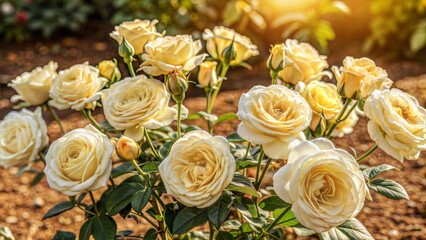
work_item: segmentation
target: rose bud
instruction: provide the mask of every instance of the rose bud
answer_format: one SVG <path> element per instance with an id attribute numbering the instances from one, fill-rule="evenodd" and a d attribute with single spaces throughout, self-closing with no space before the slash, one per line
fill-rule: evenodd
<path id="1" fill-rule="evenodd" d="M 211 87 L 216 85 L 218 80 L 217 77 L 216 70 L 217 62 L 213 61 L 204 61 L 200 66 L 200 70 L 198 76 L 198 80 L 201 86 L 205 87 L 203 88 Z"/>
<path id="2" fill-rule="evenodd" d="M 113 82 L 120 79 L 121 78 L 121 74 L 115 62 L 110 60 L 102 60 L 98 65 L 100 76 L 104 77 Z"/>
<path id="3" fill-rule="evenodd" d="M 139 144 L 132 139 L 125 136 L 121 136 L 118 140 L 116 144 L 116 148 L 118 156 L 124 160 L 128 160 L 129 161 L 138 158 L 141 153 L 141 150 Z"/>

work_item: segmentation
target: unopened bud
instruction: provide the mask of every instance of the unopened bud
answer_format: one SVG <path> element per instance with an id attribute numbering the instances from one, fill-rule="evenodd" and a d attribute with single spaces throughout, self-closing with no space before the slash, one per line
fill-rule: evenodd
<path id="1" fill-rule="evenodd" d="M 101 76 L 113 82 L 120 79 L 121 78 L 121 74 L 114 61 L 110 60 L 102 60 L 98 65 L 99 72 Z"/>
<path id="2" fill-rule="evenodd" d="M 138 158 L 141 153 L 141 150 L 139 144 L 132 139 L 125 136 L 121 136 L 118 140 L 116 144 L 116 147 L 117 155 L 124 160 L 128 160 L 129 161 Z"/>
<path id="3" fill-rule="evenodd" d="M 213 61 L 206 61 L 202 63 L 201 63 L 199 72 L 198 76 L 198 80 L 201 86 L 205 88 L 215 86 L 217 83 L 217 75 L 216 70 L 217 62 Z"/>
<path id="4" fill-rule="evenodd" d="M 188 85 L 187 79 L 185 75 L 179 70 L 175 69 L 168 77 L 166 81 L 166 87 L 168 92 L 172 95 L 173 99 L 177 102 L 182 102 L 185 97 L 185 92 L 187 91 Z"/>
<path id="5" fill-rule="evenodd" d="M 124 37 L 121 43 L 118 48 L 118 52 L 121 57 L 126 61 L 127 60 L 130 62 L 135 52 L 133 47 Z"/>
<path id="6" fill-rule="evenodd" d="M 284 65 L 285 57 L 285 45 L 283 44 L 275 44 L 270 51 L 270 53 L 269 57 L 267 61 L 267 67 L 271 70 L 275 72 L 278 72 L 282 70 Z"/>

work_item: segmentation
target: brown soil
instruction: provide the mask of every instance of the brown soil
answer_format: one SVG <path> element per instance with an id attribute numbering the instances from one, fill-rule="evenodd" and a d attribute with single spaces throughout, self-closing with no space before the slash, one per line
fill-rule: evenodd
<path id="1" fill-rule="evenodd" d="M 363 210 L 358 217 L 376 239 L 426 239 L 426 166 L 426 154 L 422 154 L 418 160 L 400 163 L 379 150 L 364 163 L 374 165 L 388 163 L 396 166 L 401 170 L 387 173 L 383 177 L 394 179 L 405 187 L 410 196 L 410 201 L 392 201 L 374 193 L 372 194 L 374 201 L 367 201 Z M 84 220 L 82 211 L 74 209 L 58 217 L 41 221 L 43 215 L 53 206 L 61 201 L 68 200 L 66 196 L 49 188 L 45 179 L 35 187 L 28 187 L 33 175 L 28 173 L 19 177 L 15 176 L 18 168 L 0 169 L 0 226 L 9 226 L 17 239 L 51 239 L 56 230 L 78 231 Z M 39 40 L 21 45 L 3 44 L 0 51 L 0 82 L 5 83 L 22 72 L 44 64 L 51 60 L 59 61 L 59 69 L 64 69 L 74 64 L 87 61 L 95 66 L 100 60 L 116 57 L 115 42 L 105 38 L 105 32 L 94 31 L 91 36 L 69 37 L 46 42 Z M 268 76 L 263 61 L 253 62 L 253 70 L 236 70 L 231 72 L 224 86 L 226 91 L 219 95 L 216 107 L 218 114 L 236 111 L 240 94 L 255 84 L 268 84 Z M 381 56 L 371 56 L 378 64 L 386 69 L 392 79 L 397 80 L 396 86 L 416 96 L 424 107 L 426 100 L 426 77 L 422 76 L 400 80 L 402 78 L 426 73 L 426 64 L 409 60 L 389 61 Z M 365 119 L 360 119 L 354 134 L 334 141 L 340 146 L 345 148 L 352 147 L 361 152 L 367 151 L 372 144 L 365 127 L 366 123 Z M 358 43 L 348 46 L 338 44 L 332 45 L 329 61 L 330 65 L 340 65 L 345 55 L 361 56 Z M 89 124 L 77 112 L 63 111 L 59 113 L 68 130 Z M 11 110 L 12 106 L 9 100 L 14 91 L 0 84 L 0 120 Z M 138 233 L 146 231 L 149 225 L 141 218 L 139 223 L 129 219 L 123 220 L 117 216 L 119 230 L 131 229 Z M 203 91 L 197 91 L 184 103 L 193 113 L 204 109 L 204 98 L 198 98 Z M 216 134 L 228 134 L 234 131 L 239 123 L 235 120 L 220 124 L 216 129 Z M 59 127 L 45 114 L 48 125 L 50 140 L 54 140 L 60 136 Z M 194 123 L 204 126 L 201 120 Z M 97 118 L 103 118 L 98 113 Z M 232 91 L 234 89 L 246 89 Z"/>

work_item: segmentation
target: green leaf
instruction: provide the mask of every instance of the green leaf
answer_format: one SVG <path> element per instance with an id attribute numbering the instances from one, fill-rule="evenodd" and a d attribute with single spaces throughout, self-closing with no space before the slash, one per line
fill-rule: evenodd
<path id="1" fill-rule="evenodd" d="M 232 234 L 228 232 L 221 231 L 220 230 L 216 236 L 216 240 L 233 240 L 234 238 Z"/>
<path id="2" fill-rule="evenodd" d="M 209 121 L 213 122 L 217 120 L 218 119 L 216 115 L 207 113 L 202 111 L 199 112 L 191 114 L 188 115 L 187 120 L 191 120 L 201 118 L 203 118 Z"/>
<path id="3" fill-rule="evenodd" d="M 56 205 L 52 208 L 44 215 L 42 220 L 56 216 L 73 208 L 74 206 L 74 204 L 70 201 L 65 201 Z"/>
<path id="4" fill-rule="evenodd" d="M 208 208 L 207 213 L 208 218 L 213 225 L 218 229 L 220 228 L 220 227 L 226 219 L 229 214 L 230 210 L 232 206 L 232 198 L 228 193 L 224 192 L 221 197 L 218 201 Z"/>
<path id="5" fill-rule="evenodd" d="M 229 142 L 244 142 L 245 140 L 239 136 L 240 135 L 236 132 L 235 132 L 233 133 L 232 133 L 226 137 Z"/>
<path id="6" fill-rule="evenodd" d="M 207 215 L 206 209 L 201 209 L 194 207 L 187 207 L 178 213 L 174 221 L 173 228 L 173 234 L 183 234 L 187 232 L 193 228 L 197 226 L 200 226 L 206 223 L 208 218 Z"/>
<path id="7" fill-rule="evenodd" d="M 165 159 L 169 154 L 171 148 L 173 144 L 173 142 L 171 141 L 168 142 L 162 145 L 160 149 L 159 148 L 159 153 L 162 158 Z M 152 161 L 151 163 L 153 163 Z M 158 168 L 158 165 L 157 166 Z"/>
<path id="8" fill-rule="evenodd" d="M 291 208 L 281 219 L 278 224 L 288 227 L 296 226 L 299 222 L 295 216 L 295 215 Z M 283 209 L 279 209 L 274 211 L 273 213 L 273 217 L 276 218 L 286 209 L 284 207 Z"/>
<path id="9" fill-rule="evenodd" d="M 141 212 L 145 206 L 146 206 L 149 201 L 152 194 L 152 189 L 147 187 L 145 191 L 137 191 L 131 203 L 132 207 L 138 212 Z"/>
<path id="10" fill-rule="evenodd" d="M 146 173 L 158 172 L 159 171 L 158 168 L 159 164 L 160 166 L 160 162 L 155 161 L 153 162 L 149 162 L 145 164 L 142 166 L 142 170 Z"/>
<path id="11" fill-rule="evenodd" d="M 216 120 L 215 120 L 213 124 L 215 125 L 220 123 L 221 122 L 228 120 L 234 119 L 238 119 L 238 116 L 234 113 L 226 113 L 222 115 Z"/>
<path id="12" fill-rule="evenodd" d="M 144 240 L 156 240 L 158 235 L 158 233 L 156 229 L 152 228 L 150 229 L 149 229 L 146 233 L 144 237 Z"/>
<path id="13" fill-rule="evenodd" d="M 371 189 L 384 196 L 391 199 L 398 200 L 405 199 L 409 199 L 409 197 L 407 193 L 403 187 L 399 184 L 391 180 L 387 179 L 376 179 L 372 181 L 368 184 L 368 185 Z"/>
<path id="14" fill-rule="evenodd" d="M 58 230 L 52 239 L 53 240 L 74 240 L 76 239 L 76 235 L 74 233 L 66 231 L 62 231 Z"/>
<path id="15" fill-rule="evenodd" d="M 131 173 L 134 169 L 134 168 L 130 161 L 126 162 L 117 167 L 113 168 L 111 174 L 113 178 L 115 178 L 128 173 Z"/>
<path id="16" fill-rule="evenodd" d="M 118 213 L 128 205 L 136 197 L 137 193 L 142 191 L 143 193 L 146 189 L 146 186 L 142 184 L 138 183 L 127 183 L 119 185 L 116 189 L 114 189 L 108 197 L 106 203 L 106 208 L 109 214 L 114 215 Z"/>
<path id="17" fill-rule="evenodd" d="M 108 132 L 116 132 L 116 130 L 106 119 L 102 121 L 99 124 L 101 128 Z"/>
<path id="18" fill-rule="evenodd" d="M 87 219 L 84 223 L 80 229 L 79 236 L 79 240 L 89 240 L 91 235 L 91 233 L 92 223 L 94 219 L 94 217 Z"/>
<path id="19" fill-rule="evenodd" d="M 421 26 L 420 24 L 412 34 L 410 38 L 410 50 L 415 53 L 416 52 L 417 52 L 426 46 L 426 26 Z"/>
<path id="20" fill-rule="evenodd" d="M 285 202 L 280 198 L 276 195 L 274 195 L 263 199 L 259 204 L 259 207 L 264 210 L 267 211 L 274 211 L 278 209 L 285 209 L 289 204 Z"/>
<path id="21" fill-rule="evenodd" d="M 226 189 L 230 191 L 240 192 L 243 193 L 251 195 L 255 197 L 260 197 L 260 194 L 257 192 L 252 183 L 249 179 L 240 174 L 236 173 L 231 183 Z"/>
<path id="22" fill-rule="evenodd" d="M 120 231 L 119 231 L 115 234 L 118 236 L 124 237 L 129 235 L 133 233 L 133 231 L 129 230 L 122 230 Z"/>
<path id="23" fill-rule="evenodd" d="M 43 178 L 45 174 L 43 173 L 45 172 L 40 172 L 36 174 L 36 175 L 31 182 L 30 185 L 32 187 L 38 184 Z"/>
<path id="24" fill-rule="evenodd" d="M 316 234 L 316 232 L 307 228 L 306 228 L 300 224 L 296 224 L 298 225 L 292 226 L 292 227 L 295 232 L 297 235 L 298 236 L 304 237 L 306 236 L 310 236 L 314 234 Z"/>
<path id="25" fill-rule="evenodd" d="M 387 164 L 381 164 L 381 165 L 374 167 L 368 168 L 363 171 L 367 178 L 370 180 L 374 179 L 376 177 L 383 172 L 396 169 L 395 167 Z"/>
<path id="26" fill-rule="evenodd" d="M 320 233 L 319 235 L 322 240 L 360 240 L 358 239 L 367 240 L 374 240 L 374 239 L 363 225 L 356 219 L 352 219 L 347 221 L 341 225 L 326 232 Z"/>
<path id="27" fill-rule="evenodd" d="M 257 160 L 254 160 L 250 158 L 247 158 L 243 159 L 236 159 L 236 161 L 237 171 L 243 169 L 257 166 L 258 162 Z"/>
<path id="28" fill-rule="evenodd" d="M 99 215 L 101 216 L 94 217 L 93 221 L 91 225 L 91 233 L 93 236 L 95 240 L 114 240 L 116 236 L 116 232 L 117 226 L 115 222 L 112 217 L 105 215 Z"/>

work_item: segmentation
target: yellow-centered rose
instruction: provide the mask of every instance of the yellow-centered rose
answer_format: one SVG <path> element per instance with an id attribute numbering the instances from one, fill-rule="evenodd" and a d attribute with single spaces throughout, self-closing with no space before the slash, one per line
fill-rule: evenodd
<path id="1" fill-rule="evenodd" d="M 48 143 L 47 129 L 46 124 L 42 117 L 41 108 L 38 108 L 33 112 L 24 109 L 19 112 L 13 111 L 8 113 L 2 121 L 0 121 L 0 165 L 6 168 L 35 160 L 38 156 L 39 153 Z"/>
<path id="2" fill-rule="evenodd" d="M 99 91 L 102 89 L 108 80 L 105 78 L 99 76 L 99 70 L 96 68 L 87 64 L 77 64 L 63 71 L 59 72 L 59 74 L 53 81 L 49 92 L 51 99 L 48 104 L 60 110 L 71 108 L 79 111 L 85 108 L 89 108 L 90 109 L 95 107 L 96 102 L 101 96 Z"/>
<path id="3" fill-rule="evenodd" d="M 295 85 L 299 82 L 303 82 L 307 84 L 312 81 L 316 80 L 318 81 L 325 76 L 331 77 L 331 73 L 323 70 L 328 67 L 327 57 L 319 54 L 316 49 L 307 43 L 300 43 L 296 40 L 292 39 L 288 39 L 285 43 L 285 53 L 286 55 L 284 68 L 278 73 L 278 77 L 283 81 Z"/>
<path id="4" fill-rule="evenodd" d="M 234 39 L 234 51 L 235 55 L 229 65 L 238 65 L 253 56 L 257 56 L 259 53 L 256 45 L 252 44 L 251 40 L 247 37 L 240 34 L 231 29 L 221 26 L 217 26 L 211 31 L 210 29 L 206 29 L 203 34 L 203 39 L 207 42 L 206 45 L 207 50 L 211 57 L 217 60 L 223 60 L 223 56 L 225 48 L 229 47 Z"/>
<path id="5" fill-rule="evenodd" d="M 111 156 L 115 148 L 107 136 L 103 134 L 91 125 L 87 125 L 84 129 L 76 129 L 66 134 L 52 143 L 46 155 L 46 166 L 44 170 L 49 186 L 54 189 L 60 191 L 69 196 L 74 196 L 86 190 L 93 191 L 105 186 L 109 178 L 111 172 L 112 166 Z"/>
<path id="6" fill-rule="evenodd" d="M 23 100 L 31 105 L 36 106 L 40 105 L 46 102 L 49 98 L 49 90 L 51 86 L 52 80 L 57 76 L 57 72 L 56 72 L 58 65 L 56 62 L 51 61 L 46 65 L 42 67 L 38 67 L 30 72 L 25 72 L 10 82 L 8 86 L 13 88 L 20 95 L 14 95 L 11 99 L 13 103 L 19 100 Z"/>
<path id="7" fill-rule="evenodd" d="M 352 57 L 346 57 L 343 61 L 343 67 L 338 68 L 334 66 L 332 68 L 336 78 L 337 82 L 337 87 L 340 94 L 345 97 L 355 99 L 359 97 L 366 99 L 375 90 L 380 90 L 389 89 L 393 82 L 388 78 L 388 74 L 384 69 L 377 67 L 374 61 L 368 58 L 360 58 L 356 59 Z"/>
<path id="8" fill-rule="evenodd" d="M 418 101 L 412 96 L 397 89 L 391 89 L 380 91 L 376 90 L 368 97 L 365 103 L 364 110 L 365 115 L 371 120 L 368 123 L 368 131 L 371 137 L 381 149 L 394 158 L 402 162 L 404 158 L 408 160 L 414 160 L 419 157 L 420 151 L 426 150 L 426 111 L 423 107 L 419 106 Z"/>
<path id="9" fill-rule="evenodd" d="M 199 72 L 198 77 L 198 81 L 203 88 L 209 87 L 216 86 L 218 80 L 216 70 L 217 62 L 213 61 L 206 61 L 202 63 L 201 63 Z"/>
<path id="10" fill-rule="evenodd" d="M 273 178 L 273 182 L 274 190 L 278 196 L 286 202 L 292 204 L 292 209 L 296 217 L 302 225 L 316 232 L 323 232 L 340 225 L 346 221 L 356 216 L 362 208 L 368 192 L 367 187 L 365 183 L 363 174 L 353 156 L 344 150 L 335 148 L 333 144 L 328 140 L 323 138 L 319 138 L 312 141 L 304 141 L 299 143 L 292 148 L 290 152 L 287 164 L 276 173 Z"/>
<path id="11" fill-rule="evenodd" d="M 178 35 L 176 36 L 167 36 L 158 38 L 146 44 L 145 48 L 145 52 L 142 56 L 144 61 L 139 68 L 148 74 L 155 76 L 166 75 L 172 72 L 176 68 L 184 72 L 193 70 L 196 67 L 203 61 L 207 54 L 198 54 L 202 48 L 201 41 L 199 40 L 194 41 L 190 35 Z"/>
<path id="12" fill-rule="evenodd" d="M 312 111 L 305 99 L 295 92 L 281 85 L 272 85 L 267 87 L 261 86 L 255 86 L 240 97 L 237 115 L 241 121 L 237 131 L 240 136 L 251 143 L 257 144 L 261 144 L 266 155 L 272 158 L 283 159 L 287 159 L 288 155 L 289 146 L 292 142 L 306 140 L 303 131 L 309 126 L 312 116 Z"/>
<path id="13" fill-rule="evenodd" d="M 110 36 L 120 44 L 124 38 L 131 44 L 135 51 L 136 56 L 144 52 L 144 46 L 149 42 L 157 38 L 162 36 L 162 34 L 158 33 L 155 26 L 158 22 L 158 20 L 151 20 L 153 21 L 136 19 L 132 21 L 126 21 L 122 23 L 118 26 L 115 26 L 115 31 L 111 32 Z"/>
<path id="14" fill-rule="evenodd" d="M 223 191 L 229 184 L 232 181 L 236 167 L 236 163 L 234 158 L 230 151 L 229 144 L 225 138 L 220 136 L 212 136 L 206 132 L 201 130 L 196 130 L 188 133 L 174 143 L 167 158 L 163 160 L 159 166 L 160 174 L 167 192 L 184 205 L 190 207 L 204 208 L 209 206 L 216 202 L 221 196 Z"/>

